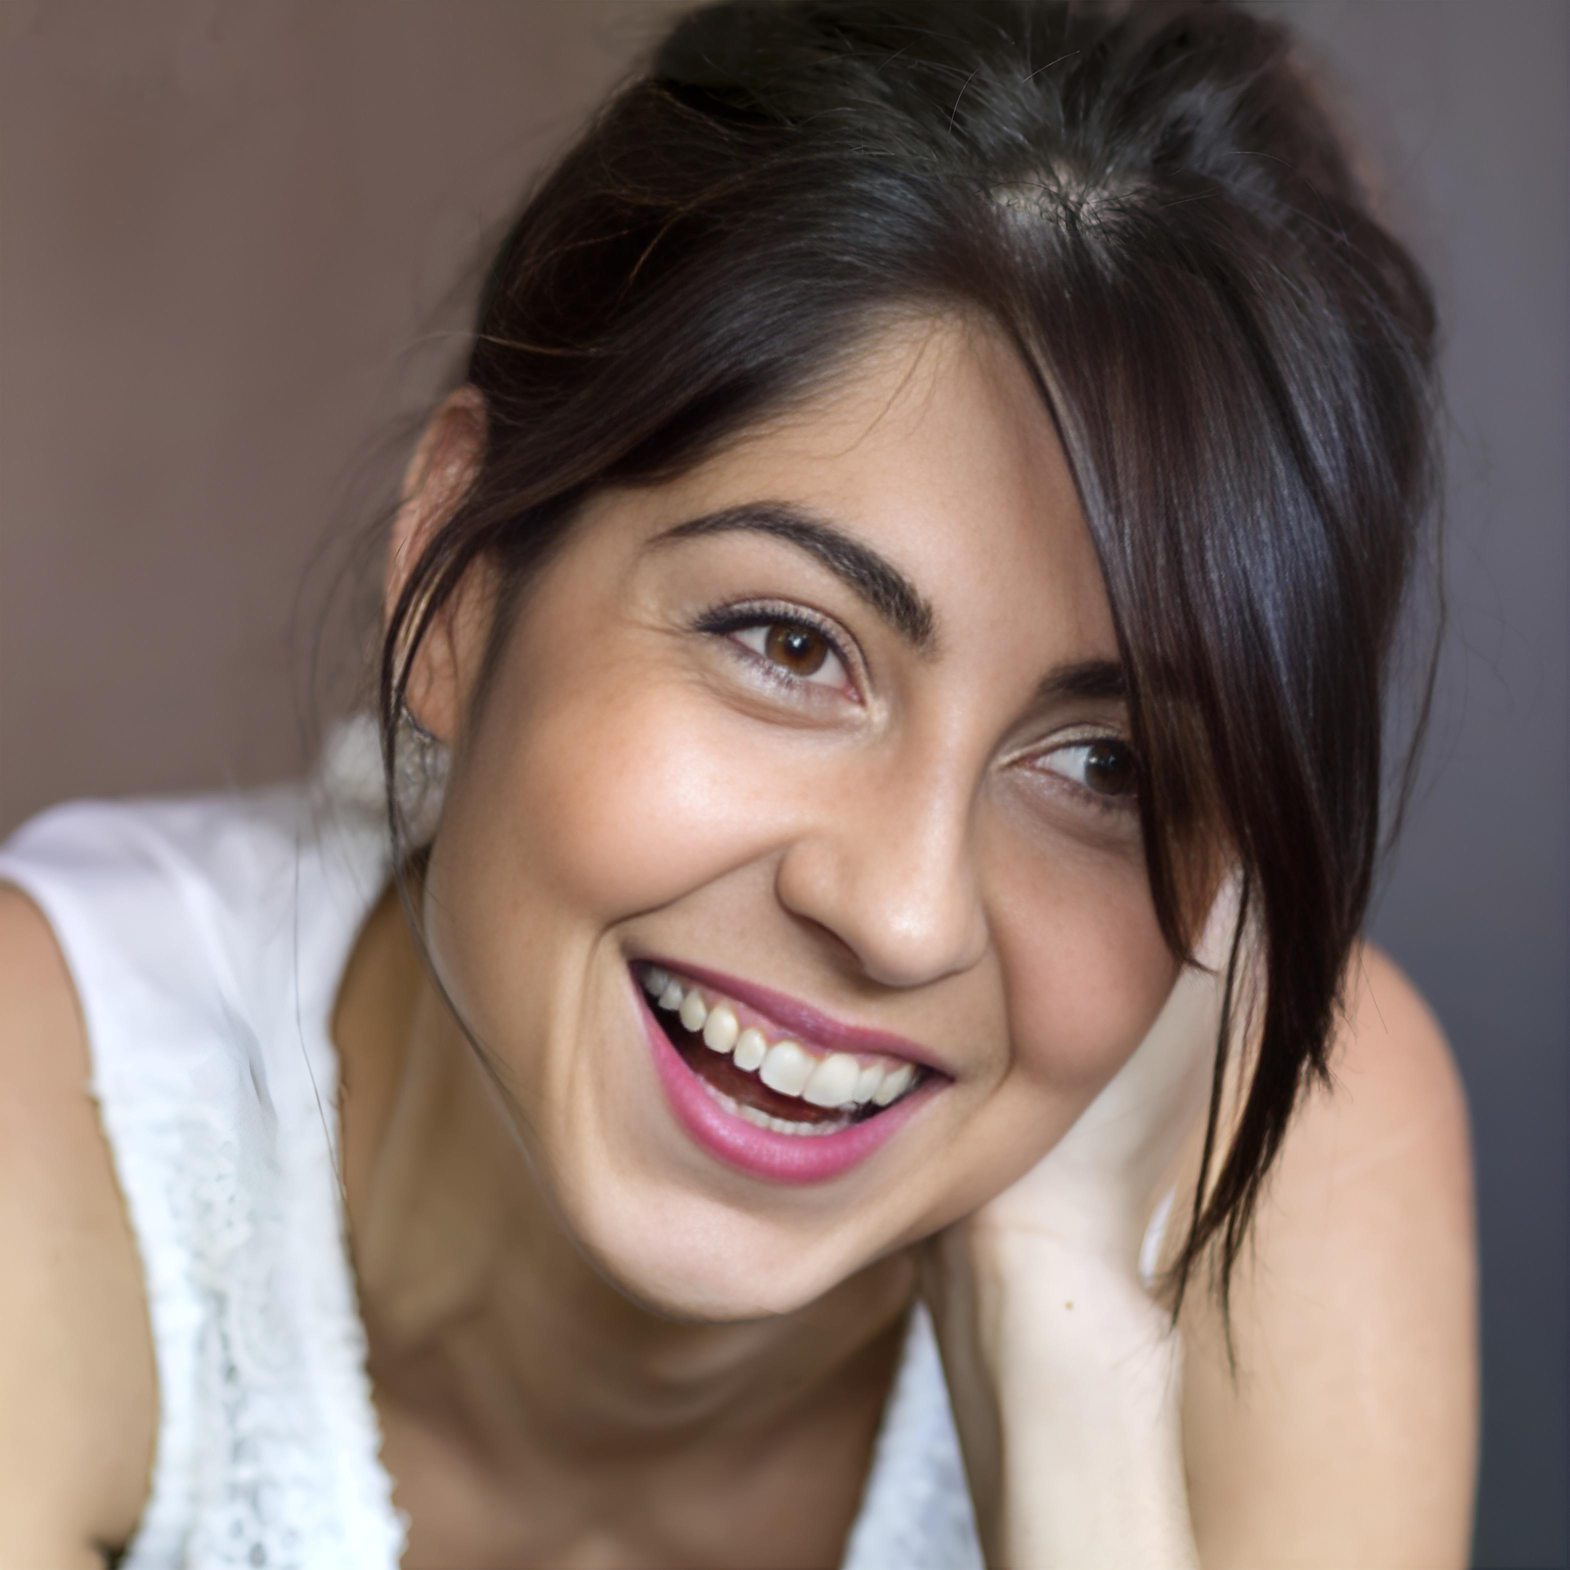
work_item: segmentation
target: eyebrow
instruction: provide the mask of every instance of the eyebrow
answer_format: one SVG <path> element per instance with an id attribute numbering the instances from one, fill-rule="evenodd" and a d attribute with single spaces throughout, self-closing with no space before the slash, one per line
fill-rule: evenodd
<path id="1" fill-rule="evenodd" d="M 937 649 L 936 616 L 931 605 L 902 572 L 882 555 L 810 511 L 789 503 L 766 501 L 733 506 L 688 520 L 654 537 L 652 545 L 734 531 L 755 532 L 779 539 L 806 552 L 832 572 L 886 621 L 900 636 L 920 653 L 931 654 Z"/>
<path id="2" fill-rule="evenodd" d="M 1076 702 L 1126 702 L 1128 697 L 1128 682 L 1123 666 L 1115 660 L 1093 659 L 1059 667 L 1051 672 L 1038 684 L 1034 696 L 1034 708 L 1047 709 Z"/>

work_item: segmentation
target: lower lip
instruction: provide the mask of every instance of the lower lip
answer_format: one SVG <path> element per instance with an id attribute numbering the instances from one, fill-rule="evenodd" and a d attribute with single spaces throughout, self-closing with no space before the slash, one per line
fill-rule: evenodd
<path id="1" fill-rule="evenodd" d="M 886 1111 L 830 1135 L 781 1135 L 735 1116 L 713 1098 L 697 1074 L 687 1066 L 657 1021 L 634 977 L 639 1007 L 661 1085 L 673 1113 L 694 1142 L 709 1154 L 741 1172 L 777 1183 L 804 1184 L 828 1181 L 849 1171 L 880 1149 L 938 1089 L 941 1081 L 916 1089 Z"/>

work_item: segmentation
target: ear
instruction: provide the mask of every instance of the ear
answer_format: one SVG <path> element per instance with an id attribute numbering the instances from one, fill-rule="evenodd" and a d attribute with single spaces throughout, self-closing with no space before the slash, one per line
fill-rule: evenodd
<path id="1" fill-rule="evenodd" d="M 384 589 L 384 628 L 388 625 L 415 565 L 460 504 L 481 467 L 485 441 L 485 412 L 482 394 L 467 384 L 450 395 L 430 420 L 406 470 L 387 555 Z M 440 741 L 453 743 L 469 686 L 482 652 L 486 618 L 477 614 L 471 579 L 481 569 L 477 563 L 430 623 L 410 671 L 404 701 L 417 722 Z"/>

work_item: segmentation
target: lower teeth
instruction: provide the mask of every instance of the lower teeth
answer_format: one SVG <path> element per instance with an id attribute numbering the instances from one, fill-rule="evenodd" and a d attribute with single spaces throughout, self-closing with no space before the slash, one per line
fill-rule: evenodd
<path id="1" fill-rule="evenodd" d="M 742 1103 L 711 1085 L 699 1075 L 698 1079 L 704 1090 L 729 1112 L 743 1120 L 770 1131 L 791 1136 L 814 1137 L 837 1133 L 850 1126 L 856 1119 L 848 1116 L 834 1121 L 814 1123 L 797 1122 L 778 1118 Z"/>

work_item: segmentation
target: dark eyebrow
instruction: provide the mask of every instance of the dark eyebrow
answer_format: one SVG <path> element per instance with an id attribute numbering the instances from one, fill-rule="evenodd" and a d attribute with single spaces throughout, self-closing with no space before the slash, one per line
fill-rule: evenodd
<path id="1" fill-rule="evenodd" d="M 656 544 L 730 531 L 752 531 L 780 539 L 812 555 L 852 589 L 921 654 L 930 654 L 936 650 L 936 617 L 931 605 L 899 570 L 882 555 L 811 512 L 788 503 L 767 501 L 737 505 L 689 520 L 661 533 L 649 543 Z"/>
<path id="2" fill-rule="evenodd" d="M 1126 701 L 1128 692 L 1126 675 L 1121 664 L 1114 660 L 1094 659 L 1061 667 L 1053 671 L 1038 684 L 1035 695 L 1036 705 L 1043 707 L 1074 701 Z"/>

